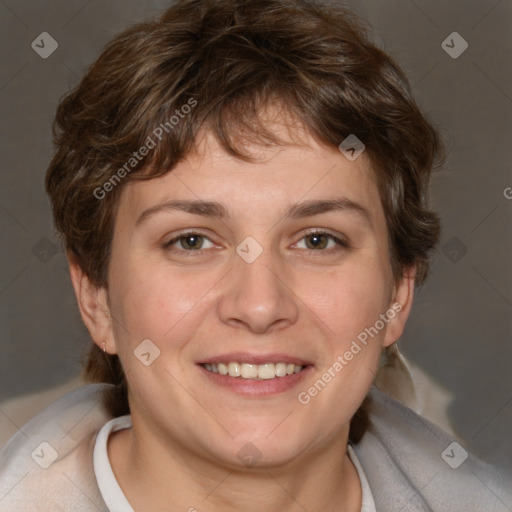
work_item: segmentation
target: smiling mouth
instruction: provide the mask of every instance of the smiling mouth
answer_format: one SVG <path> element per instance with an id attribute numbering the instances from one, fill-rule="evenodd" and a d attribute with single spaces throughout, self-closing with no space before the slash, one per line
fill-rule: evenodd
<path id="1" fill-rule="evenodd" d="M 263 380 L 267 380 L 276 378 L 280 378 L 299 373 L 305 368 L 305 366 L 282 362 L 276 363 L 254 364 L 234 362 L 227 362 L 218 364 L 208 363 L 201 364 L 207 371 L 221 375 L 244 379 Z"/>

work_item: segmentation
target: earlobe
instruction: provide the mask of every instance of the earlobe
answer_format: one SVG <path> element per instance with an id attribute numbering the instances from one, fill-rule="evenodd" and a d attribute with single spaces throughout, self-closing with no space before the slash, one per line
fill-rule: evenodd
<path id="1" fill-rule="evenodd" d="M 393 311 L 394 313 L 387 326 L 384 342 L 385 347 L 389 346 L 396 342 L 402 335 L 413 304 L 415 280 L 416 269 L 414 265 L 405 269 L 402 276 L 395 286 L 394 291 L 393 298 L 391 302 L 389 311 Z M 391 317 L 391 313 L 388 315 Z"/>
<path id="2" fill-rule="evenodd" d="M 68 251 L 67 255 L 70 271 L 70 275 L 75 294 L 82 319 L 96 345 L 108 353 L 115 353 L 115 347 L 113 342 L 111 317 L 108 304 L 106 288 L 98 286 L 94 284 L 81 268 L 75 255 Z"/>

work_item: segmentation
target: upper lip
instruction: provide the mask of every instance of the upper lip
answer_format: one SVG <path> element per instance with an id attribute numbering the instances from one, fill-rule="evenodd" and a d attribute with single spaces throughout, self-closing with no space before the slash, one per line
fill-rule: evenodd
<path id="1" fill-rule="evenodd" d="M 223 354 L 202 359 L 196 364 L 214 364 L 235 362 L 259 365 L 267 363 L 286 363 L 304 366 L 312 364 L 312 363 L 301 358 L 287 354 L 279 353 L 260 354 L 242 353 L 229 353 L 227 354 Z"/>

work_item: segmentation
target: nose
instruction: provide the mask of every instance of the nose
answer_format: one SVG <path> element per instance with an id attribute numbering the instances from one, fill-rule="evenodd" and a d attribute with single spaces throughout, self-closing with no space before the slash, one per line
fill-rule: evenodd
<path id="1" fill-rule="evenodd" d="M 282 329 L 297 322 L 299 309 L 296 296 L 292 289 L 283 268 L 277 261 L 272 261 L 271 251 L 266 251 L 254 262 L 248 263 L 241 258 L 236 259 L 233 270 L 228 274 L 226 288 L 220 299 L 218 307 L 218 313 L 222 321 L 231 326 L 246 329 L 254 333 L 260 334 Z"/>

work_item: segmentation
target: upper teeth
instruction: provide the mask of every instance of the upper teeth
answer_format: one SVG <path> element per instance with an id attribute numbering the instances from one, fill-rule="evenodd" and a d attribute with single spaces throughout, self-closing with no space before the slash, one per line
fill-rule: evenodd
<path id="1" fill-rule="evenodd" d="M 271 379 L 276 377 L 284 377 L 301 371 L 303 367 L 301 365 L 297 365 L 290 363 L 268 363 L 259 365 L 253 364 L 233 362 L 226 363 L 212 364 L 207 363 L 203 365 L 207 370 L 224 375 L 228 375 L 232 377 L 241 377 L 247 379 Z"/>

